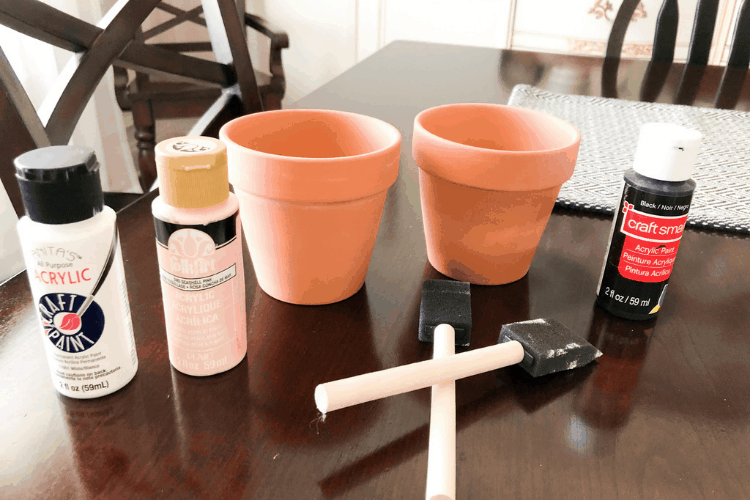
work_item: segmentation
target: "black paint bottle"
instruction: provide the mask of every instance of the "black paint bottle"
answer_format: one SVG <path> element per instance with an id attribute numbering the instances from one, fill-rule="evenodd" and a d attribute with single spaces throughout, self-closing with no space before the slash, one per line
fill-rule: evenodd
<path id="1" fill-rule="evenodd" d="M 629 319 L 644 320 L 655 317 L 663 303 L 678 248 L 686 223 L 695 185 L 691 179 L 702 136 L 700 132 L 672 124 L 652 123 L 642 126 L 632 168 L 625 173 L 623 194 L 613 222 L 608 249 L 597 293 L 597 304 L 612 314 Z"/>

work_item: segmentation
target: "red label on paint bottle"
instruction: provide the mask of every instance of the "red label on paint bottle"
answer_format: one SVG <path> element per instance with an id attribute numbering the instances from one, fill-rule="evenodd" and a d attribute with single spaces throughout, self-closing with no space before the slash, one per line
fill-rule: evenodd
<path id="1" fill-rule="evenodd" d="M 597 303 L 613 314 L 630 319 L 648 319 L 656 316 L 664 299 L 678 249 L 686 224 L 694 186 L 694 181 L 676 182 L 664 182 L 652 180 L 639 175 L 631 170 L 625 176 L 625 184 L 621 201 L 613 223 L 611 238 L 597 294 Z"/>
<path id="2" fill-rule="evenodd" d="M 680 216 L 659 216 L 635 210 L 632 204 L 625 202 L 623 206 L 623 217 L 620 231 L 624 236 L 623 247 L 619 261 L 618 270 L 621 276 L 636 281 L 654 283 L 663 281 L 670 277 L 679 244 L 687 221 L 687 214 Z"/>

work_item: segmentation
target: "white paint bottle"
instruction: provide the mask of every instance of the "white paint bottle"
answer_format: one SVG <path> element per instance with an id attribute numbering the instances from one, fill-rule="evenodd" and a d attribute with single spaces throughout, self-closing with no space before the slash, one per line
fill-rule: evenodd
<path id="1" fill-rule="evenodd" d="M 226 146 L 219 140 L 207 137 L 177 137 L 160 142 L 155 148 L 160 194 L 152 203 L 170 362 L 174 368 L 188 375 L 207 376 L 227 371 L 237 365 L 247 354 L 247 342 L 244 272 L 238 199 L 229 191 Z"/>
<path id="2" fill-rule="evenodd" d="M 92 149 L 73 146 L 53 146 L 30 151 L 16 158 L 14 162 L 26 215 L 20 219 L 17 226 L 34 302 L 42 329 L 42 339 L 55 388 L 63 395 L 80 399 L 90 399 L 110 394 L 125 386 L 135 375 L 138 364 L 120 246 L 116 226 L 116 215 L 112 209 L 104 205 L 97 159 Z"/>

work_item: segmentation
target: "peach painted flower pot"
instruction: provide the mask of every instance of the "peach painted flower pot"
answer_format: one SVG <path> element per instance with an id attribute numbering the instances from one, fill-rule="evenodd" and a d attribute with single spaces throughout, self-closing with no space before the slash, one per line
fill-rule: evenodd
<path id="1" fill-rule="evenodd" d="M 326 304 L 346 299 L 358 291 L 363 284 L 376 237 L 387 191 L 398 176 L 401 136 L 396 128 L 375 118 L 337 111 L 300 109 L 273 111 L 243 116 L 222 126 L 220 137 L 227 145 L 229 177 L 239 201 L 242 223 L 258 282 L 264 291 L 276 299 L 295 304 Z"/>
<path id="2" fill-rule="evenodd" d="M 553 116 L 521 108 L 488 104 L 455 104 L 428 109 L 417 116 L 414 123 L 413 156 L 419 168 L 420 192 L 428 258 L 435 269 L 454 279 L 489 285 L 504 284 L 518 280 L 526 274 L 562 184 L 573 175 L 581 135 L 572 125 Z"/>

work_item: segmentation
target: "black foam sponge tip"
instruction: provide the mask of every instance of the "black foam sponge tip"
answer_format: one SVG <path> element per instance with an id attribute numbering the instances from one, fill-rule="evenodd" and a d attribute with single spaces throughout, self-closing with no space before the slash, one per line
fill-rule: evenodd
<path id="1" fill-rule="evenodd" d="M 455 344 L 459 346 L 469 346 L 472 322 L 471 315 L 470 283 L 446 280 L 429 280 L 424 282 L 421 302 L 419 324 L 419 333 L 418 337 L 420 341 L 432 343 L 434 335 L 434 328 L 441 324 L 449 324 L 455 329 Z"/>
<path id="2" fill-rule="evenodd" d="M 551 319 L 536 319 L 532 320 L 503 325 L 499 336 L 498 343 L 516 340 L 522 344 L 525 352 L 524 359 L 518 364 L 533 376 L 537 377 L 586 365 L 603 354 L 584 339 L 578 336 L 557 320 Z"/>

